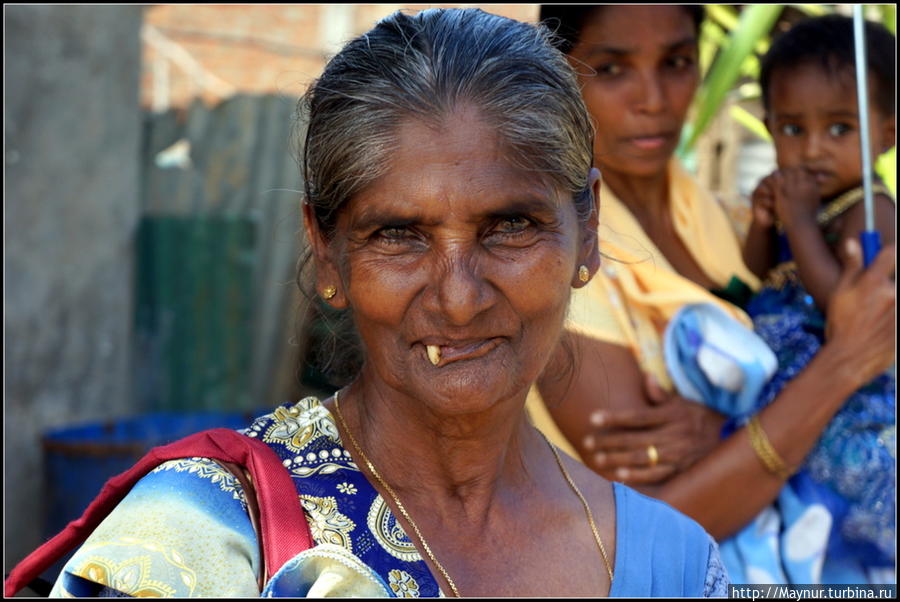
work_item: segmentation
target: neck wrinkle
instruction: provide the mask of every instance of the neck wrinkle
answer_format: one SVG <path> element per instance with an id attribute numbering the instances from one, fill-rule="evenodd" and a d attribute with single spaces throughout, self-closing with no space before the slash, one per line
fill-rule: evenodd
<path id="1" fill-rule="evenodd" d="M 419 412 L 409 410 L 410 399 L 405 403 L 366 388 L 357 381 L 340 395 L 342 416 L 365 455 L 411 513 L 410 507 L 429 507 L 434 514 L 459 518 L 461 514 L 474 523 L 486 519 L 501 490 L 527 487 L 532 480 L 523 463 L 526 444 L 531 450 L 536 436 L 525 418 L 523 397 L 520 412 L 504 411 L 512 405 L 511 401 L 477 416 L 442 417 L 418 404 Z M 343 445 L 356 455 L 356 451 L 348 438 Z M 359 457 L 359 464 L 365 465 L 364 459 Z M 373 485 L 382 488 L 375 479 Z"/>

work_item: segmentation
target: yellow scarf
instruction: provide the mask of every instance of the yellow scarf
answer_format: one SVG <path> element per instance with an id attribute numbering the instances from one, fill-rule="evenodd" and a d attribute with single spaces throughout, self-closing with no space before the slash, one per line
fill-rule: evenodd
<path id="1" fill-rule="evenodd" d="M 586 286 L 573 292 L 567 328 L 602 341 L 629 347 L 645 373 L 653 374 L 664 388 L 671 389 L 671 382 L 666 370 L 662 350 L 662 335 L 670 319 L 685 303 L 714 302 L 750 328 L 753 324 L 744 312 L 679 274 L 675 270 L 643 230 L 635 217 L 605 184 L 600 192 L 600 229 L 601 269 Z M 702 270 L 716 285 L 724 288 L 734 275 L 755 290 L 759 287 L 759 281 L 743 262 L 738 238 L 722 206 L 693 179 L 674 159 L 669 167 L 670 207 L 678 236 Z M 532 421 L 557 444 L 577 458 L 552 421 L 537 393 L 532 390 L 527 405 Z M 580 369 L 591 369 L 583 364 Z"/>

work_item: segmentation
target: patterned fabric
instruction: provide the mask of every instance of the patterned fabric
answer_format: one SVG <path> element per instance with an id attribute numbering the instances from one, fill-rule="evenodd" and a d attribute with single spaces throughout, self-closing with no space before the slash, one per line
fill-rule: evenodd
<path id="1" fill-rule="evenodd" d="M 243 433 L 264 441 L 277 453 L 292 476 L 316 543 L 329 545 L 336 562 L 341 558 L 345 567 L 356 564 L 359 571 L 366 567 L 366 575 L 392 597 L 435 597 L 441 595 L 438 585 L 427 566 L 383 499 L 365 478 L 342 445 L 334 419 L 317 398 L 309 397 L 293 405 L 280 406 L 271 414 L 259 418 Z M 295 567 L 284 567 L 266 586 L 263 596 L 297 596 L 298 574 L 308 570 L 308 562 L 298 562 Z"/>
<path id="2" fill-rule="evenodd" d="M 213 461 L 201 458 L 168 461 L 140 480 L 122 502 L 104 520 L 66 565 L 50 595 L 54 597 L 103 597 L 122 592 L 135 596 L 171 597 L 258 596 L 257 576 L 260 569 L 259 549 L 239 483 L 233 475 Z"/>
<path id="3" fill-rule="evenodd" d="M 805 461 L 803 469 L 811 478 L 812 486 L 803 490 L 810 503 L 821 503 L 832 514 L 831 537 L 827 543 L 830 554 L 858 559 L 864 567 L 893 565 L 895 558 L 896 524 L 896 443 L 895 438 L 896 382 L 893 370 L 881 375 L 849 397 L 830 422 Z M 824 318 L 797 277 L 784 279 L 780 288 L 766 286 L 750 303 L 748 311 L 754 319 L 755 329 L 777 355 L 779 368 L 760 396 L 759 407 L 765 407 L 805 367 L 818 351 L 824 339 Z"/>
<path id="4" fill-rule="evenodd" d="M 316 398 L 306 398 L 293 405 L 287 404 L 254 421 L 243 433 L 266 442 L 277 452 L 292 475 L 316 545 L 285 564 L 260 591 L 257 580 L 260 570 L 259 550 L 239 481 L 211 459 L 196 458 L 168 461 L 142 479 L 68 562 L 51 595 L 57 597 L 157 596 L 162 597 L 333 597 L 443 597 L 435 579 L 383 501 L 342 446 L 333 417 Z M 618 542 L 612 596 L 659 595 L 682 596 L 719 595 L 728 584 L 714 543 L 699 525 L 666 505 L 615 483 Z"/>
<path id="5" fill-rule="evenodd" d="M 712 541 L 710 548 L 708 567 L 707 573 L 704 585 L 703 597 L 729 597 L 729 587 L 730 583 L 726 569 L 721 559 L 717 545 Z"/>

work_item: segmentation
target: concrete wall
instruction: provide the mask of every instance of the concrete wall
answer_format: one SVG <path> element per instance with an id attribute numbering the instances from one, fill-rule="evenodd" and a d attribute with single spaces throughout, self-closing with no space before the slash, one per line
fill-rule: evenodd
<path id="1" fill-rule="evenodd" d="M 133 239 L 138 217 L 138 155 L 140 140 L 139 86 L 141 6 L 5 6 L 5 200 L 4 323 L 5 327 L 4 464 L 4 571 L 41 541 L 42 492 L 40 435 L 49 427 L 131 414 L 130 369 Z"/>

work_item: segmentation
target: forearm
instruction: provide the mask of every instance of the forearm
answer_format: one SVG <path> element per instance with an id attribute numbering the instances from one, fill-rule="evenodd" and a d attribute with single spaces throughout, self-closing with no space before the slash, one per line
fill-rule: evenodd
<path id="1" fill-rule="evenodd" d="M 577 359 L 573 371 L 562 366 L 572 363 L 570 355 L 561 348 L 538 383 L 538 387 L 548 410 L 557 426 L 585 463 L 593 468 L 591 458 L 595 450 L 586 445 L 587 437 L 593 433 L 595 428 L 591 423 L 591 415 L 597 410 L 607 408 L 642 408 L 648 406 L 641 385 L 642 375 L 630 351 L 582 336 L 566 333 L 571 354 Z M 616 394 L 627 390 L 628 394 Z M 603 476 L 612 477 L 611 472 Z"/>
<path id="2" fill-rule="evenodd" d="M 786 230 L 787 235 L 793 257 L 797 267 L 798 274 L 805 288 L 815 301 L 818 308 L 823 312 L 827 311 L 829 299 L 840 278 L 841 266 L 826 243 L 818 225 L 813 221 L 809 223 L 798 224 Z"/>
<path id="3" fill-rule="evenodd" d="M 754 220 L 748 230 L 743 249 L 743 259 L 748 268 L 760 279 L 764 279 L 774 264 L 776 256 L 776 247 L 772 228 L 761 226 Z"/>
<path id="4" fill-rule="evenodd" d="M 749 523 L 759 512 L 776 498 L 784 482 L 766 470 L 751 445 L 747 430 L 743 428 L 724 441 L 707 457 L 670 480 L 657 491 L 657 496 L 695 519 L 717 539 L 728 537 Z M 826 345 L 801 374 L 789 383 L 773 403 L 759 413 L 760 423 L 770 442 L 787 466 L 795 468 L 800 466 L 828 423 L 849 395 L 861 385 L 853 371 L 848 369 L 848 359 L 839 347 Z"/>

